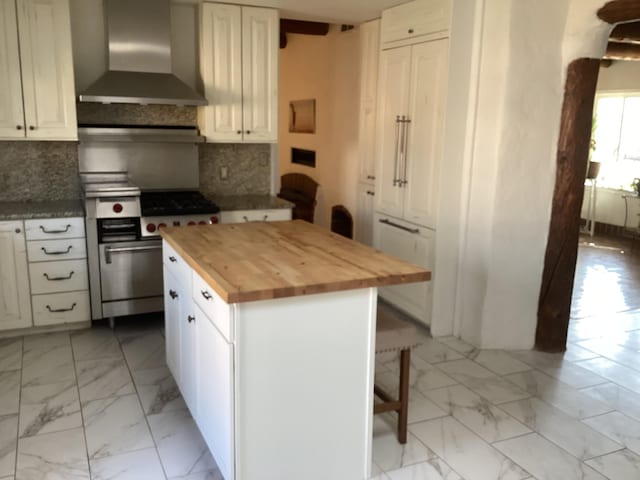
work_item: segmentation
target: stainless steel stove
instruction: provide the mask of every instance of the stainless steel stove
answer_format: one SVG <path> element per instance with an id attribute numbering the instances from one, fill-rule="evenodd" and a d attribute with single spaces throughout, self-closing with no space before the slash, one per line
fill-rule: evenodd
<path id="1" fill-rule="evenodd" d="M 114 318 L 118 316 L 161 311 L 163 307 L 163 291 L 161 243 L 159 230 L 165 226 L 184 226 L 219 223 L 219 207 L 198 192 L 198 157 L 196 144 L 202 141 L 195 129 L 145 129 L 91 128 L 79 130 L 79 170 L 85 198 L 88 258 L 90 274 L 92 320 L 108 318 L 113 326 Z"/>

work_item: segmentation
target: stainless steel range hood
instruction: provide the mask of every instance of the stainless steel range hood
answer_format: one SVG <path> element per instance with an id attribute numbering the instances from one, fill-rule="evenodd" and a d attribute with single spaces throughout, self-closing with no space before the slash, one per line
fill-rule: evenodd
<path id="1" fill-rule="evenodd" d="M 78 96 L 81 102 L 181 105 L 207 105 L 207 100 L 201 95 L 171 73 L 171 44 L 170 5 L 169 0 L 105 0 L 107 25 L 109 63 L 107 72 Z"/>

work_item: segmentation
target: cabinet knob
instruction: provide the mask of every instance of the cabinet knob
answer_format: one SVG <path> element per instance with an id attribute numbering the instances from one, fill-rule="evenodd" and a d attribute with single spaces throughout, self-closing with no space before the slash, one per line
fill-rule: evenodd
<path id="1" fill-rule="evenodd" d="M 372 175 L 367 175 L 367 179 L 371 180 L 375 180 L 376 177 Z"/>
<path id="2" fill-rule="evenodd" d="M 376 194 L 372 191 L 366 191 L 366 194 L 372 196 L 373 196 Z"/>
<path id="3" fill-rule="evenodd" d="M 415 33 L 414 32 L 414 29 L 408 29 L 408 33 L 411 34 Z"/>
<path id="4" fill-rule="evenodd" d="M 36 129 L 36 127 L 32 125 L 30 125 L 29 127 L 29 131 L 30 130 L 32 131 Z"/>
<path id="5" fill-rule="evenodd" d="M 195 317 L 195 316 L 190 315 L 189 314 L 187 318 L 189 323 L 194 322 L 196 318 Z"/>
<path id="6" fill-rule="evenodd" d="M 244 133 L 249 134 L 252 132 L 250 130 L 245 130 L 247 131 Z"/>
<path id="7" fill-rule="evenodd" d="M 16 125 L 16 129 L 18 130 L 22 130 L 23 126 L 21 125 Z"/>
<path id="8" fill-rule="evenodd" d="M 21 229 L 20 228 L 16 228 L 15 231 L 16 234 L 20 234 L 21 233 Z"/>
<path id="9" fill-rule="evenodd" d="M 243 133 L 242 132 L 241 130 L 237 130 L 237 134 L 239 135 Z"/>

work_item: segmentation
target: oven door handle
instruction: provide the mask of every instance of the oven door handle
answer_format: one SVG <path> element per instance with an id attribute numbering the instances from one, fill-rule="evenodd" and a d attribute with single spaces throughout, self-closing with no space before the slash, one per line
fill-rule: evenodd
<path id="1" fill-rule="evenodd" d="M 135 252 L 162 249 L 162 245 L 161 244 L 157 245 L 144 246 L 122 247 L 105 247 L 105 261 L 108 265 L 112 263 L 111 256 L 114 253 Z"/>

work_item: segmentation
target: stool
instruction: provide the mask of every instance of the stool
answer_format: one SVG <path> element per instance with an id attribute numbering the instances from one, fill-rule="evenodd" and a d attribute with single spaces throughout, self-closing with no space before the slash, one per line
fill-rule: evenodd
<path id="1" fill-rule="evenodd" d="M 374 385 L 374 394 L 383 401 L 374 405 L 374 414 L 393 411 L 398 413 L 397 434 L 399 443 L 406 444 L 407 437 L 410 364 L 410 352 L 415 343 L 416 330 L 413 325 L 400 319 L 387 309 L 378 308 L 376 327 L 376 342 L 375 353 L 395 351 L 400 351 L 400 369 L 398 399 L 394 398 L 377 385 Z"/>

